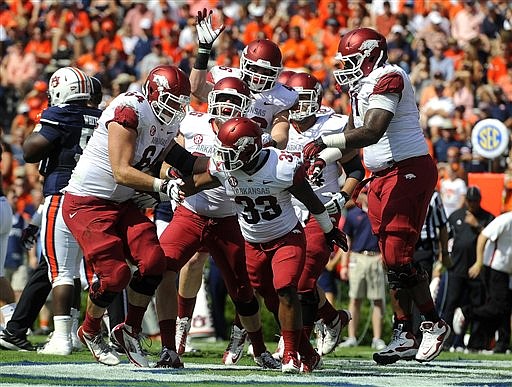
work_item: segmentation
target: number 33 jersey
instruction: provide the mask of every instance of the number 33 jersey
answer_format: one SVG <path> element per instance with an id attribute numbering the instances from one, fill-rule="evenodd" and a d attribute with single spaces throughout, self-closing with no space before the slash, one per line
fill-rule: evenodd
<path id="1" fill-rule="evenodd" d="M 217 177 L 224 187 L 227 193 L 234 201 L 242 233 L 245 240 L 252 243 L 264 243 L 280 237 L 290 232 L 296 225 L 298 221 L 291 200 L 292 196 L 288 189 L 293 185 L 296 178 L 304 178 L 304 170 L 299 158 L 289 153 L 273 148 L 266 148 L 261 151 L 259 167 L 250 175 L 240 169 L 229 172 L 219 170 L 211 160 L 209 169 L 212 176 Z"/>
<path id="2" fill-rule="evenodd" d="M 154 115 L 148 102 L 140 92 L 129 92 L 120 95 L 113 100 L 105 110 L 98 121 L 98 126 L 86 147 L 71 177 L 69 184 L 64 190 L 76 195 L 97 197 L 118 202 L 122 202 L 131 198 L 135 192 L 132 188 L 117 184 L 114 179 L 108 151 L 108 124 L 115 121 L 129 130 L 136 130 L 137 136 L 132 163 L 133 167 L 144 172 L 149 171 L 157 162 L 162 154 L 177 134 L 179 125 L 169 126 L 161 124 Z"/>

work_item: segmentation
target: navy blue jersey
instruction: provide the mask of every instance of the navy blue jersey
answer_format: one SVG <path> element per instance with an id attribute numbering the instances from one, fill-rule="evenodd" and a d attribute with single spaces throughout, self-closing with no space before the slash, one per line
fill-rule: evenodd
<path id="1" fill-rule="evenodd" d="M 52 106 L 43 111 L 40 121 L 41 127 L 39 134 L 43 136 L 54 145 L 54 148 L 49 156 L 40 163 L 40 172 L 44 179 L 43 192 L 44 196 L 59 194 L 61 189 L 67 186 L 69 180 L 72 172 L 87 142 L 92 135 L 102 111 L 98 109 L 70 104 L 64 104 L 62 105 Z"/>

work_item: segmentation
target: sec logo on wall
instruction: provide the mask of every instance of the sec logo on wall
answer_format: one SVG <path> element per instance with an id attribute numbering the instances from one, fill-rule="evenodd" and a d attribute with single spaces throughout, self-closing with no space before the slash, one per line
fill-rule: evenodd
<path id="1" fill-rule="evenodd" d="M 493 159 L 500 156 L 507 149 L 509 140 L 509 134 L 506 126 L 500 121 L 496 119 L 485 119 L 476 123 L 472 131 L 472 145 L 474 150 L 480 155 L 489 159 Z"/>

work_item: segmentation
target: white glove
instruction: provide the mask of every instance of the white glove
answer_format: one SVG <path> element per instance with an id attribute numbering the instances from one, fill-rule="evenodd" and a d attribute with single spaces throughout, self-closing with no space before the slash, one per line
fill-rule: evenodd
<path id="1" fill-rule="evenodd" d="M 213 11 L 211 9 L 208 13 L 205 7 L 202 12 L 200 10 L 198 13 L 196 26 L 199 44 L 200 48 L 203 48 L 208 50 L 212 48 L 214 42 L 220 34 L 224 29 L 224 25 L 221 25 L 218 29 L 213 29 L 212 20 L 212 15 Z"/>
<path id="2" fill-rule="evenodd" d="M 165 194 L 173 201 L 180 202 L 183 200 L 184 196 L 183 192 L 179 188 L 184 184 L 183 180 L 178 178 L 179 179 L 165 179 L 160 187 L 160 191 Z"/>
<path id="3" fill-rule="evenodd" d="M 325 207 L 329 215 L 332 215 L 340 213 L 345 204 L 349 198 L 347 193 L 341 192 L 331 193 L 333 192 L 326 192 L 321 194 L 322 196 L 331 197 L 331 200 L 324 204 L 324 208 Z"/>

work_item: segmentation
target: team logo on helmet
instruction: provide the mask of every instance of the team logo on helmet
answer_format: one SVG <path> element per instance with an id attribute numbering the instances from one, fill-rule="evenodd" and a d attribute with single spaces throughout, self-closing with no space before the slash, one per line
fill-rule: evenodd
<path id="1" fill-rule="evenodd" d="M 363 52 L 365 57 L 368 56 L 369 56 L 373 49 L 377 48 L 379 46 L 379 42 L 378 40 L 370 39 L 369 40 L 365 40 L 361 45 L 359 49 Z"/>
<path id="2" fill-rule="evenodd" d="M 53 76 L 51 79 L 51 87 L 55 87 L 54 88 L 58 86 L 60 82 L 60 77 L 58 76 Z"/>
<path id="3" fill-rule="evenodd" d="M 159 88 L 163 88 L 168 89 L 170 88 L 168 79 L 163 75 L 156 74 L 153 76 L 153 80 L 158 87 Z"/>

